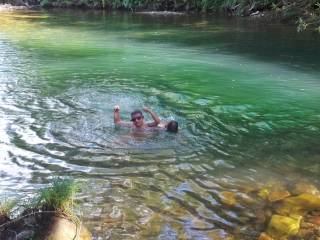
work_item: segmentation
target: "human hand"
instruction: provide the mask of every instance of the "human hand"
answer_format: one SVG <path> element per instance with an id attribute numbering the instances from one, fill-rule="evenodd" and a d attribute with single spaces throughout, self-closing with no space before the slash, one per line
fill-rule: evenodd
<path id="1" fill-rule="evenodd" d="M 120 109 L 119 105 L 115 105 L 114 108 L 114 112 L 116 112 L 120 111 Z"/>
<path id="2" fill-rule="evenodd" d="M 143 107 L 143 111 L 146 112 L 150 112 L 151 110 L 149 108 L 145 107 Z"/>

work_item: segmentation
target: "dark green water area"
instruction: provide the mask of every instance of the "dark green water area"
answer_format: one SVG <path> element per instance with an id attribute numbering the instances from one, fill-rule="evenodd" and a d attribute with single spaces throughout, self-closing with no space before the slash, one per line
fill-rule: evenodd
<path id="1" fill-rule="evenodd" d="M 82 185 L 78 198 L 83 221 L 96 239 L 255 239 L 267 226 L 261 219 L 268 210 L 259 197 L 262 189 L 288 189 L 299 182 L 320 188 L 320 35 L 313 33 L 297 33 L 295 27 L 251 20 L 190 16 L 153 16 L 135 13 L 60 11 L 52 12 L 0 12 L 0 194 L 9 198 L 14 197 L 27 201 L 40 189 L 57 177 L 72 177 Z M 125 129 L 115 129 L 113 123 L 113 107 L 120 104 L 122 119 L 129 120 L 131 110 L 149 105 L 163 120 L 176 119 L 180 125 L 179 134 L 151 131 L 141 134 Z"/>

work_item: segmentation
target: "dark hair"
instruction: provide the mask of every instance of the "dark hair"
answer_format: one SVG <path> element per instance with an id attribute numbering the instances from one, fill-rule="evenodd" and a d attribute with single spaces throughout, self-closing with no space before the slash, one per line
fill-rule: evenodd
<path id="1" fill-rule="evenodd" d="M 167 131 L 177 133 L 178 131 L 178 122 L 173 120 L 169 122 L 168 123 L 166 127 Z"/>
<path id="2" fill-rule="evenodd" d="M 131 113 L 131 119 L 134 115 L 139 114 L 143 117 L 143 114 L 141 110 L 136 110 Z"/>

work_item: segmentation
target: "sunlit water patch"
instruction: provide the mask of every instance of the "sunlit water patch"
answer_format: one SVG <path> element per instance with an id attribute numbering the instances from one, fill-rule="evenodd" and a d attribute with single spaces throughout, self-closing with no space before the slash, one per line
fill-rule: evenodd
<path id="1" fill-rule="evenodd" d="M 225 239 L 234 235 L 236 239 L 255 239 L 261 232 L 270 211 L 261 202 L 260 191 L 266 189 L 293 191 L 295 183 L 302 182 L 319 187 L 318 176 L 320 169 L 319 135 L 320 123 L 319 106 L 320 94 L 319 70 L 315 68 L 319 62 L 318 37 L 305 35 L 305 39 L 288 28 L 285 35 L 281 27 L 239 23 L 238 27 L 221 19 L 201 19 L 193 17 L 162 18 L 127 14 L 27 12 L 0 14 L 0 36 L 0 150 L 1 195 L 32 197 L 38 189 L 51 182 L 54 177 L 73 177 L 84 186 L 78 197 L 84 220 L 96 239 Z M 129 121 L 131 110 L 149 106 L 165 121 L 176 119 L 179 123 L 180 130 L 177 135 L 157 130 L 138 132 L 131 129 L 115 128 L 113 122 L 113 107 L 120 104 L 122 120 Z M 270 42 L 278 48 L 273 51 Z M 152 119 L 145 113 L 147 122 Z"/>

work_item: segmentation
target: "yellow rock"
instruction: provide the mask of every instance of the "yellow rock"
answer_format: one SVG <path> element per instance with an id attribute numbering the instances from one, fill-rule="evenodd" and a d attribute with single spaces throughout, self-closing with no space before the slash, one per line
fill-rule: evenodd
<path id="1" fill-rule="evenodd" d="M 258 191 L 258 196 L 259 196 L 264 199 L 267 199 L 270 193 L 268 189 L 266 188 L 262 188 L 264 189 L 260 189 L 259 193 Z"/>
<path id="2" fill-rule="evenodd" d="M 314 210 L 315 209 L 320 208 L 320 196 L 318 196 L 311 194 L 301 194 L 301 195 L 294 197 L 289 197 L 283 200 L 280 206 L 276 209 L 277 213 L 284 215 L 292 214 L 293 213 L 297 214 L 301 214 L 306 211 Z"/>
<path id="3" fill-rule="evenodd" d="M 281 200 L 290 196 L 290 193 L 287 191 L 274 191 L 270 193 L 268 197 L 268 200 L 271 202 L 275 202 Z"/>
<path id="4" fill-rule="evenodd" d="M 306 193 L 314 195 L 318 195 L 320 194 L 318 189 L 312 184 L 304 183 L 305 182 L 301 182 L 296 184 L 295 185 L 292 191 L 292 192 L 297 195 Z"/>
<path id="5" fill-rule="evenodd" d="M 261 233 L 258 239 L 259 240 L 275 240 L 267 234 L 265 233 Z"/>
<path id="6" fill-rule="evenodd" d="M 232 206 L 236 205 L 237 202 L 235 196 L 236 196 L 234 192 L 222 191 L 224 192 L 221 192 L 220 198 L 222 202 L 223 203 L 227 205 L 231 205 Z"/>
<path id="7" fill-rule="evenodd" d="M 273 215 L 269 223 L 267 231 L 267 234 L 274 238 L 279 239 L 285 238 L 291 236 L 293 236 L 297 234 L 300 228 L 300 224 L 302 217 L 302 216 L 297 215 L 293 215 L 289 217 L 278 215 Z"/>
<path id="8" fill-rule="evenodd" d="M 207 232 L 207 237 L 208 235 L 209 239 L 216 240 L 236 240 L 234 236 L 225 232 L 222 230 L 212 230 Z"/>

